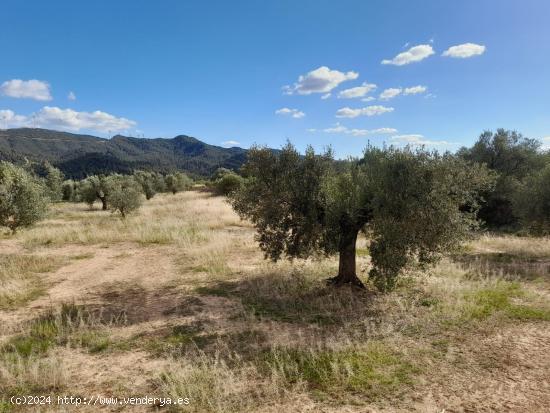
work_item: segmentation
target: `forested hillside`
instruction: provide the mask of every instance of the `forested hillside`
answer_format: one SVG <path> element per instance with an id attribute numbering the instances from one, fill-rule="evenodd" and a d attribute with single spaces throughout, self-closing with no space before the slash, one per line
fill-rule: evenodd
<path id="1" fill-rule="evenodd" d="M 240 167 L 245 160 L 247 150 L 240 148 L 224 148 L 207 144 L 195 138 L 183 135 L 170 139 L 149 139 L 129 137 L 118 135 L 109 140 L 89 135 L 82 135 L 43 129 L 21 128 L 17 129 L 0 130 L 0 159 L 12 162 L 21 162 L 26 159 L 37 162 L 48 161 L 63 171 L 66 177 L 81 178 L 91 174 L 114 173 L 129 173 L 137 169 L 146 169 L 164 173 L 179 170 L 202 176 L 209 175 L 219 167 L 234 169 Z"/>

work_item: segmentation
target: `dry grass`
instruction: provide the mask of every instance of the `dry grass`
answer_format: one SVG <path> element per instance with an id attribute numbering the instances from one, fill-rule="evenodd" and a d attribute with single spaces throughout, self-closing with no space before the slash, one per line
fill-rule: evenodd
<path id="1" fill-rule="evenodd" d="M 310 411 L 450 411 L 483 410 L 541 411 L 550 401 L 541 384 L 547 364 L 550 285 L 546 263 L 550 258 L 550 241 L 526 238 L 483 236 L 467 245 L 461 255 L 425 272 L 411 272 L 402 277 L 396 290 L 388 294 L 325 286 L 325 279 L 336 274 L 337 261 L 328 259 L 273 263 L 265 262 L 254 241 L 251 225 L 240 221 L 223 198 L 195 192 L 157 196 L 124 221 L 109 213 L 73 204 L 57 204 L 49 220 L 2 241 L 13 253 L 0 257 L 0 297 L 20 307 L 1 312 L 10 333 L 0 337 L 0 394 L 5 395 L 36 391 L 51 394 L 82 394 L 86 392 L 115 396 L 144 395 L 190 398 L 190 405 L 166 410 L 199 412 Z M 48 301 L 28 302 L 36 293 L 36 274 L 49 270 L 56 285 L 48 286 Z M 369 268 L 368 242 L 361 238 L 358 253 L 358 267 L 364 280 Z M 55 273 L 57 260 L 72 259 L 72 264 Z M 22 246 L 34 248 L 33 255 L 17 253 Z M 522 392 L 503 392 L 518 385 Z"/>
<path id="2" fill-rule="evenodd" d="M 22 305 L 41 294 L 45 287 L 40 275 L 55 270 L 61 265 L 62 260 L 58 258 L 53 258 L 31 255 L 21 255 L 11 254 L 9 255 L 0 255 L 0 309 L 7 309 Z"/>

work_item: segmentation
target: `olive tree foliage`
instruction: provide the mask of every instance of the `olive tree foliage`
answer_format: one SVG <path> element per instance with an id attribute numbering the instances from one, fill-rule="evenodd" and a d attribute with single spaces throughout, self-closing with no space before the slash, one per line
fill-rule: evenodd
<path id="1" fill-rule="evenodd" d="M 536 140 L 523 137 L 520 133 L 499 128 L 495 133 L 488 131 L 483 132 L 475 144 L 470 148 L 461 148 L 457 154 L 466 160 L 483 164 L 498 174 L 496 184 L 492 190 L 485 194 L 485 201 L 480 209 L 479 216 L 490 228 L 497 229 L 505 227 L 513 227 L 518 221 L 518 214 L 514 209 L 513 202 L 515 194 L 523 180 L 529 175 L 541 169 L 545 163 L 543 155 L 539 151 L 540 143 Z"/>
<path id="2" fill-rule="evenodd" d="M 103 176 L 93 175 L 81 181 L 78 190 L 79 198 L 92 207 L 96 200 L 100 200 L 102 204 L 102 210 L 108 210 L 108 201 L 112 186 L 112 182 L 114 175 L 110 176 Z"/>
<path id="3" fill-rule="evenodd" d="M 0 162 L 0 226 L 7 227 L 14 233 L 21 227 L 27 227 L 42 219 L 47 212 L 48 206 L 48 195 L 47 190 L 43 185 L 40 180 L 22 168 L 7 162 Z"/>
<path id="4" fill-rule="evenodd" d="M 127 176 L 115 175 L 111 177 L 110 183 L 109 202 L 109 207 L 111 211 L 120 213 L 123 218 L 125 218 L 127 214 L 136 210 L 142 205 L 142 186 L 131 176 Z"/>
<path id="5" fill-rule="evenodd" d="M 466 237 L 476 224 L 479 192 L 490 188 L 493 179 L 484 166 L 472 164 L 451 155 L 421 150 L 368 147 L 361 159 L 353 159 L 336 167 L 330 151 L 318 155 L 309 147 L 303 157 L 289 143 L 278 153 L 263 148 L 251 148 L 243 172 L 247 178 L 242 187 L 231 195 L 233 207 L 241 217 L 251 220 L 257 229 L 257 239 L 266 256 L 274 260 L 282 258 L 306 258 L 319 253 L 339 255 L 339 273 L 328 281 L 335 285 L 349 284 L 363 286 L 356 273 L 356 240 L 361 230 L 371 239 L 370 250 L 373 266 L 368 276 L 380 290 L 392 289 L 400 272 L 412 264 L 424 265 L 436 262 L 442 254 L 450 250 Z"/>
<path id="6" fill-rule="evenodd" d="M 192 185 L 193 181 L 185 174 L 178 172 L 174 172 L 176 173 L 170 174 L 165 176 L 166 189 L 174 194 L 178 192 L 188 190 Z"/>
<path id="7" fill-rule="evenodd" d="M 148 201 L 155 196 L 158 191 L 158 185 L 155 179 L 155 173 L 151 172 L 141 171 L 136 171 L 134 174 L 134 178 L 141 187 L 142 191 Z"/>
<path id="8" fill-rule="evenodd" d="M 77 199 L 78 185 L 79 184 L 71 179 L 67 179 L 69 180 L 65 180 L 62 184 L 62 200 L 64 201 L 71 202 L 75 202 Z"/>
<path id="9" fill-rule="evenodd" d="M 544 167 L 544 168 L 529 176 L 519 185 L 514 198 L 514 208 L 519 216 L 522 223 L 527 229 L 536 234 L 545 235 L 550 234 L 550 163 Z"/>

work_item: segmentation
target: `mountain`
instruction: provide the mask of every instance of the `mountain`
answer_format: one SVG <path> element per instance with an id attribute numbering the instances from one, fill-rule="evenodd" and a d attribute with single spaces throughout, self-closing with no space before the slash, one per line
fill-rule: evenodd
<path id="1" fill-rule="evenodd" d="M 82 178 L 88 175 L 113 172 L 128 173 L 138 169 L 158 171 L 163 173 L 179 170 L 198 176 L 208 176 L 219 167 L 237 169 L 245 162 L 247 150 L 238 147 L 226 148 L 210 145 L 190 136 L 180 135 L 170 139 L 150 139 L 130 137 L 118 135 L 110 139 L 105 139 L 89 135 L 83 135 L 44 129 L 27 128 L 0 130 L 0 159 L 19 163 L 26 159 L 37 162 L 46 161 L 61 169 L 67 177 Z"/>

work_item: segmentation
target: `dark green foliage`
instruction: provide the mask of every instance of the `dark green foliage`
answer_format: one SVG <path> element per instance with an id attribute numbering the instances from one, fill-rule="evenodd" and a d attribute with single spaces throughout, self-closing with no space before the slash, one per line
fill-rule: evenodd
<path id="1" fill-rule="evenodd" d="M 188 176 L 182 173 L 176 172 L 177 173 L 170 174 L 165 176 L 165 182 L 167 191 L 172 192 L 174 195 L 178 192 L 187 190 L 191 188 L 193 182 Z"/>
<path id="2" fill-rule="evenodd" d="M 19 227 L 27 227 L 42 219 L 46 214 L 48 206 L 48 202 L 47 191 L 39 179 L 27 172 L 23 169 L 7 162 L 0 162 L 0 227 L 5 226 L 15 233 Z"/>
<path id="3" fill-rule="evenodd" d="M 222 175 L 214 182 L 214 190 L 217 195 L 224 195 L 226 196 L 238 189 L 243 185 L 244 180 L 241 176 L 230 171 Z"/>
<path id="4" fill-rule="evenodd" d="M 133 212 L 141 206 L 142 200 L 142 189 L 140 184 L 131 176 L 114 175 L 114 176 L 109 177 L 109 207 L 112 212 L 119 212 L 124 219 L 127 214 Z"/>
<path id="5" fill-rule="evenodd" d="M 246 150 L 239 148 L 224 148 L 207 144 L 191 137 L 182 135 L 171 139 L 142 139 L 130 137 L 116 136 L 109 140 L 87 135 L 80 135 L 63 132 L 40 129 L 21 128 L 21 129 L 0 130 L 0 160 L 23 163 L 26 159 L 36 162 L 48 161 L 63 171 L 66 176 L 75 179 L 82 179 L 90 175 L 106 175 L 114 173 L 131 174 L 136 170 L 147 170 L 165 173 L 178 170 L 205 177 L 209 176 L 218 168 L 238 169 L 245 160 Z"/>
<path id="6" fill-rule="evenodd" d="M 463 148 L 459 151 L 459 155 L 466 160 L 484 164 L 490 169 L 498 173 L 498 177 L 495 187 L 485 195 L 485 201 L 480 210 L 479 217 L 492 229 L 515 226 L 518 222 L 518 216 L 513 209 L 513 198 L 518 186 L 525 177 L 541 168 L 544 164 L 544 158 L 538 150 L 541 143 L 533 139 L 527 139 L 517 132 L 502 129 L 498 129 L 495 133 L 488 131 L 483 132 L 472 148 Z"/>
<path id="7" fill-rule="evenodd" d="M 456 246 L 474 225 L 479 191 L 489 189 L 492 179 L 484 167 L 466 162 L 449 154 L 442 155 L 421 150 L 387 148 L 383 149 L 368 147 L 362 159 L 353 159 L 336 169 L 330 152 L 317 156 L 310 147 L 302 157 L 289 143 L 278 155 L 267 149 L 252 148 L 243 170 L 248 178 L 241 189 L 232 195 L 233 208 L 243 217 L 250 219 L 257 228 L 259 245 L 271 259 L 277 260 L 284 255 L 290 258 L 305 258 L 320 252 L 327 254 L 340 253 L 339 274 L 331 281 L 337 284 L 347 283 L 361 285 L 355 270 L 356 242 L 359 231 L 366 231 L 372 241 L 370 250 L 373 266 L 370 276 L 380 290 L 391 289 L 399 272 L 412 263 L 427 264 L 433 263 L 445 252 Z"/>
<path id="8" fill-rule="evenodd" d="M 525 179 L 523 183 L 519 185 L 514 198 L 514 207 L 524 226 L 534 233 L 541 234 L 546 234 L 550 233 L 550 163 L 546 167 L 534 173 Z"/>

